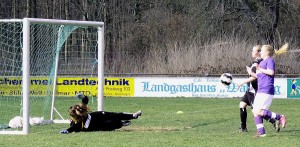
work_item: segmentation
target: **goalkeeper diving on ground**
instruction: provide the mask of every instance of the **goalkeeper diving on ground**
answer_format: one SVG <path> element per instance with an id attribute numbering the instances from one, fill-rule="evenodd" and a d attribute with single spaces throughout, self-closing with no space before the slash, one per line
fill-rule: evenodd
<path id="1" fill-rule="evenodd" d="M 79 132 L 84 131 L 82 132 L 99 131 L 111 131 L 130 125 L 132 119 L 137 119 L 142 115 L 142 111 L 138 111 L 134 113 L 116 112 L 98 111 L 92 112 L 87 105 L 89 101 L 88 97 L 80 93 L 75 96 L 83 101 L 79 104 L 76 104 L 70 107 L 68 111 L 70 116 L 71 116 L 71 120 L 70 127 L 66 129 L 60 131 L 61 134 L 66 134 L 74 132 Z"/>

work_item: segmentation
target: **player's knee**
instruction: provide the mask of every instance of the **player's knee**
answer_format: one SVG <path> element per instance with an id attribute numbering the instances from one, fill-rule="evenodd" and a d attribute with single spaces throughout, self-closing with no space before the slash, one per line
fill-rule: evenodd
<path id="1" fill-rule="evenodd" d="M 253 108 L 252 111 L 254 116 L 262 116 L 263 111 L 261 110 L 263 109 L 257 109 Z"/>
<path id="2" fill-rule="evenodd" d="M 246 103 L 241 101 L 239 105 L 240 108 L 246 108 L 247 104 Z"/>

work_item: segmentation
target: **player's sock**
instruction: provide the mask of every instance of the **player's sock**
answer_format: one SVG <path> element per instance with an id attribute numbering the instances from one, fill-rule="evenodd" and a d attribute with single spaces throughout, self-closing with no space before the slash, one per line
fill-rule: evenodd
<path id="1" fill-rule="evenodd" d="M 240 108 L 240 113 L 241 125 L 241 129 L 245 129 L 246 127 L 247 116 L 247 112 L 246 108 Z"/>
<path id="2" fill-rule="evenodd" d="M 273 124 L 275 124 L 276 120 L 277 119 L 272 118 L 268 115 L 264 115 L 263 118 L 267 121 Z"/>
<path id="3" fill-rule="evenodd" d="M 272 112 L 268 110 L 264 110 L 263 115 L 265 117 L 273 118 L 277 120 L 280 120 L 281 116 L 280 114 Z"/>
<path id="4" fill-rule="evenodd" d="M 270 117 L 267 121 L 273 124 L 275 124 L 276 120 L 277 119 L 271 118 Z"/>
<path id="5" fill-rule="evenodd" d="M 265 130 L 263 122 L 263 118 L 260 116 L 256 116 L 255 118 L 254 116 L 255 125 L 256 123 L 257 132 L 262 135 L 265 134 Z"/>

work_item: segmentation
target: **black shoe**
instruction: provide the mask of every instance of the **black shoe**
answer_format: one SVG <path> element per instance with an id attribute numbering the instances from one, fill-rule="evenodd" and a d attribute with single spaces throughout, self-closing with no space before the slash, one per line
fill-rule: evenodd
<path id="1" fill-rule="evenodd" d="M 123 122 L 122 120 L 123 126 L 129 126 L 131 123 L 132 122 L 128 120 L 124 120 Z"/>
<path id="2" fill-rule="evenodd" d="M 241 133 L 244 132 L 248 132 L 247 128 L 243 129 L 241 128 L 237 131 Z"/>
<path id="3" fill-rule="evenodd" d="M 281 122 L 277 121 L 273 124 L 276 132 L 280 132 L 280 123 Z"/>

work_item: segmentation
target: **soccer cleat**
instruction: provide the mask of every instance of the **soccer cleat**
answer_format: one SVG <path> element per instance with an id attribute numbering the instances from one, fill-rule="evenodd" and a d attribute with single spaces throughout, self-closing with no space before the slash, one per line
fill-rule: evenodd
<path id="1" fill-rule="evenodd" d="M 255 136 L 253 136 L 257 138 L 266 137 L 266 134 L 262 134 L 258 132 L 257 132 Z"/>
<path id="2" fill-rule="evenodd" d="M 285 115 L 282 115 L 279 121 L 279 122 L 282 126 L 282 128 L 285 128 L 286 126 L 286 119 Z"/>
<path id="3" fill-rule="evenodd" d="M 280 123 L 281 122 L 277 121 L 273 124 L 276 132 L 280 132 Z"/>
<path id="4" fill-rule="evenodd" d="M 138 111 L 133 114 L 133 118 L 136 119 L 140 116 L 142 115 L 142 111 L 140 111 L 142 110 Z"/>
<path id="5" fill-rule="evenodd" d="M 131 123 L 132 122 L 128 120 L 124 120 L 123 122 L 122 120 L 123 126 L 129 126 Z"/>
<path id="6" fill-rule="evenodd" d="M 240 133 L 244 132 L 248 132 L 247 128 L 243 129 L 241 128 L 237 131 Z"/>

